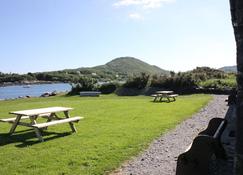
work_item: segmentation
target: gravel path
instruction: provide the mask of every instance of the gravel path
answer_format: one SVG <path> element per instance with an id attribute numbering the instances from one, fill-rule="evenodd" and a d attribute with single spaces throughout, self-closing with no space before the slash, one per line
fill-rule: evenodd
<path id="1" fill-rule="evenodd" d="M 157 139 L 153 141 L 147 150 L 146 150 L 137 157 L 134 158 L 123 165 L 117 171 L 112 173 L 112 175 L 171 175 L 175 174 L 176 168 L 176 162 L 178 155 L 185 151 L 185 150 L 192 142 L 193 138 L 202 130 L 207 127 L 209 120 L 215 117 L 224 117 L 226 113 L 228 108 L 225 100 L 228 97 L 224 95 L 214 95 L 214 99 L 205 107 L 199 111 L 199 112 L 183 122 L 174 129 Z"/>

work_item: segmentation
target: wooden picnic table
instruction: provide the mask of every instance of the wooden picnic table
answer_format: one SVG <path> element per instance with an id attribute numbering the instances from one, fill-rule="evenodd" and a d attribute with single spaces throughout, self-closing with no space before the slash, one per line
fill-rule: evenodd
<path id="1" fill-rule="evenodd" d="M 166 95 L 175 93 L 172 91 L 156 91 L 156 94 L 163 94 L 164 95 L 165 94 Z"/>
<path id="2" fill-rule="evenodd" d="M 152 94 L 151 96 L 155 98 L 154 99 L 153 101 L 155 102 L 157 101 L 162 102 L 162 99 L 165 98 L 167 99 L 167 102 L 176 101 L 175 97 L 179 96 L 177 95 L 179 94 L 174 94 L 174 92 L 172 91 L 156 91 L 156 94 Z M 174 100 L 171 100 L 172 99 Z"/>
<path id="3" fill-rule="evenodd" d="M 44 108 L 25 110 L 8 112 L 11 114 L 16 115 L 16 117 L 12 118 L 0 119 L 1 122 L 7 122 L 12 123 L 12 126 L 9 133 L 10 135 L 13 134 L 17 126 L 19 125 L 33 128 L 36 134 L 36 135 L 40 141 L 44 141 L 42 136 L 41 133 L 41 129 L 47 129 L 48 126 L 50 126 L 63 123 L 69 123 L 72 132 L 77 132 L 77 131 L 73 123 L 73 122 L 77 122 L 84 117 L 82 117 L 76 116 L 78 117 L 70 117 L 69 112 L 69 111 L 73 109 L 74 108 L 62 107 L 47 107 L 49 108 Z M 43 123 L 37 123 L 37 119 L 38 117 L 42 117 L 47 119 L 47 121 Z M 56 114 L 61 112 L 65 113 L 64 114 L 64 119 L 63 117 L 61 118 Z M 31 121 L 29 122 L 24 122 L 20 121 L 23 119 L 28 119 Z"/>

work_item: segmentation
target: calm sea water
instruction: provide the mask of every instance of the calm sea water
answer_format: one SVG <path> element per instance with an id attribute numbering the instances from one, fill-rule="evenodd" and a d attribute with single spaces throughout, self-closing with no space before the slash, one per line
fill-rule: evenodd
<path id="1" fill-rule="evenodd" d="M 71 89 L 71 88 L 70 84 L 66 83 L 59 83 L 55 84 L 45 84 L 33 85 L 29 85 L 27 89 L 26 87 L 28 86 L 20 85 L 12 86 L 0 87 L 0 98 L 1 100 L 6 99 L 19 98 L 17 97 L 24 96 L 22 97 L 29 95 L 27 96 L 32 96 L 37 97 L 46 92 L 54 92 L 52 91 L 63 92 L 70 91 Z"/>

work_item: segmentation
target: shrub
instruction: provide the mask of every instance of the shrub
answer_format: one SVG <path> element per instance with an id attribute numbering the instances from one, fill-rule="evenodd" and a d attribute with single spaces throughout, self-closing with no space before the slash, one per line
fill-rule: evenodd
<path id="1" fill-rule="evenodd" d="M 199 85 L 204 88 L 208 88 L 223 89 L 229 89 L 236 88 L 237 84 L 236 86 L 236 80 L 234 79 L 210 79 L 212 80 L 203 81 L 205 82 L 200 82 Z"/>
<path id="2" fill-rule="evenodd" d="M 97 89 L 95 85 L 96 81 L 96 80 L 91 78 L 87 78 L 83 77 L 84 78 L 81 78 L 78 80 L 79 81 L 73 84 L 71 84 L 72 88 L 70 92 L 69 91 L 69 95 L 75 95 L 79 94 L 80 91 L 92 91 Z"/>
<path id="3" fill-rule="evenodd" d="M 136 76 L 130 79 L 124 84 L 123 85 L 124 88 L 131 88 L 142 89 L 146 87 L 149 80 L 149 75 L 144 74 L 146 73 L 141 73 L 141 75 L 140 76 Z"/>
<path id="4" fill-rule="evenodd" d="M 156 87 L 168 89 L 175 89 L 173 90 L 179 89 L 192 88 L 196 86 L 195 82 L 189 75 L 183 74 L 177 74 L 172 77 L 162 76 L 159 77 L 155 76 L 154 75 L 151 81 L 151 87 Z"/>
<path id="5" fill-rule="evenodd" d="M 99 91 L 103 94 L 108 94 L 112 93 L 116 90 L 117 86 L 116 84 L 112 83 L 106 83 L 108 84 L 103 84 L 99 87 Z"/>

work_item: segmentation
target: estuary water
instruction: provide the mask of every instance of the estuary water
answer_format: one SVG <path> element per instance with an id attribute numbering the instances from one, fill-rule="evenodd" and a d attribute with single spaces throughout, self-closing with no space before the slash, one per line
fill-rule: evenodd
<path id="1" fill-rule="evenodd" d="M 52 91 L 63 92 L 70 91 L 71 89 L 71 85 L 67 83 L 57 83 L 53 84 L 44 84 L 26 85 L 16 85 L 12 86 L 0 87 L 0 100 L 9 99 L 13 99 L 15 98 L 29 96 L 34 97 L 38 97 L 42 94 L 46 92 L 54 92 Z"/>

